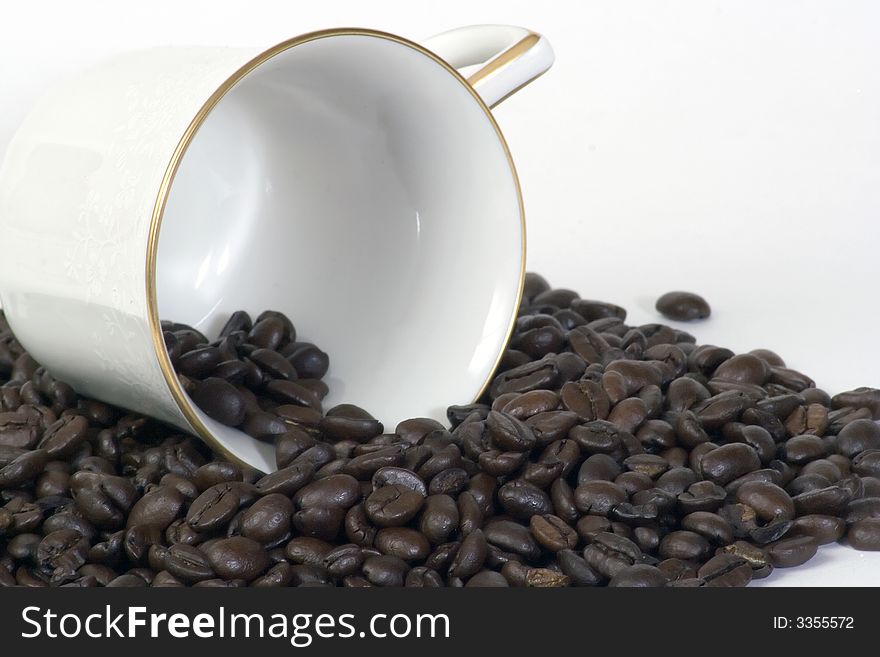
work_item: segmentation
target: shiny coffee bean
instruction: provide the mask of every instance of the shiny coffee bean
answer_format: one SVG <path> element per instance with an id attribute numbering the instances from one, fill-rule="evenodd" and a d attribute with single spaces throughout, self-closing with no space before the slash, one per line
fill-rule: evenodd
<path id="1" fill-rule="evenodd" d="M 655 305 L 656 310 L 666 317 L 678 321 L 690 321 L 707 318 L 711 313 L 709 305 L 701 296 L 687 292 L 668 292 L 659 297 Z"/>

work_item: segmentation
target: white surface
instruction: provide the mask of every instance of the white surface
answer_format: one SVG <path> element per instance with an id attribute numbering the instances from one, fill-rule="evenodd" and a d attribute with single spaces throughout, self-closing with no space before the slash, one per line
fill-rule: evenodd
<path id="1" fill-rule="evenodd" d="M 869 1 L 689 1 L 611 3 L 594 1 L 539 3 L 528 0 L 448 0 L 425 9 L 404 1 L 289 3 L 278 0 L 125 3 L 57 1 L 18 6 L 0 25 L 0 78 L 3 82 L 0 151 L 28 105 L 50 79 L 109 50 L 161 43 L 253 44 L 279 40 L 308 30 L 343 24 L 381 28 L 415 39 L 469 22 L 522 24 L 546 34 L 558 56 L 553 71 L 495 111 L 518 165 L 529 221 L 529 264 L 555 283 L 629 306 L 633 321 L 653 320 L 652 300 L 663 291 L 685 287 L 703 293 L 714 307 L 713 319 L 691 329 L 700 339 L 741 350 L 769 346 L 832 392 L 862 384 L 880 386 L 880 357 L 871 328 L 880 317 L 873 290 L 880 273 L 876 251 L 880 238 L 880 78 L 878 74 L 880 5 Z M 766 583 L 880 585 L 880 556 L 833 546 L 805 567 L 775 573 Z"/>

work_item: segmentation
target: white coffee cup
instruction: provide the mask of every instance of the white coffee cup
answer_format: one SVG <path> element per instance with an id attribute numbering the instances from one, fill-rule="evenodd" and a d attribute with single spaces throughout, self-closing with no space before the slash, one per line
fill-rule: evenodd
<path id="1" fill-rule="evenodd" d="M 550 68 L 554 54 L 544 38 L 518 27 L 472 26 L 441 34 L 421 46 L 394 35 L 363 29 L 334 29 L 302 35 L 266 50 L 168 47 L 117 55 L 56 88 L 36 106 L 13 139 L 0 172 L 0 300 L 13 332 L 36 359 L 82 394 L 152 416 L 201 437 L 223 454 L 269 472 L 275 469 L 273 448 L 204 415 L 181 388 L 164 346 L 160 318 L 189 323 L 213 337 L 233 310 L 281 310 L 295 322 L 300 340 L 314 341 L 331 355 L 327 408 L 346 400 L 370 411 L 391 430 L 403 418 L 422 415 L 443 420 L 446 405 L 473 401 L 487 385 L 513 327 L 524 277 L 525 237 L 521 196 L 513 161 L 489 108 Z M 456 68 L 480 66 L 466 81 Z"/>

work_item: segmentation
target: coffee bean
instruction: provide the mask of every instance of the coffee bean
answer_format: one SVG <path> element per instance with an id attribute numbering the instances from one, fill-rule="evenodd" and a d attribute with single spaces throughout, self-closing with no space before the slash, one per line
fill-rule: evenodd
<path id="1" fill-rule="evenodd" d="M 269 565 L 269 558 L 267 552 L 258 542 L 243 536 L 236 536 L 229 538 L 220 539 L 205 544 L 202 550 L 207 557 L 209 563 L 217 575 L 227 580 L 238 579 L 249 581 L 254 579 L 267 569 Z"/>
<path id="2" fill-rule="evenodd" d="M 791 533 L 796 535 L 800 534 L 812 537 L 820 545 L 831 543 L 840 539 L 846 531 L 846 524 L 844 520 L 833 516 L 812 514 L 813 515 L 804 515 L 796 518 L 792 524 Z"/>
<path id="3" fill-rule="evenodd" d="M 548 514 L 552 512 L 552 504 L 548 495 L 541 489 L 523 480 L 514 480 L 503 485 L 498 492 L 498 499 L 503 509 L 516 518 L 527 520 L 536 514 Z"/>
<path id="4" fill-rule="evenodd" d="M 425 535 L 413 529 L 404 527 L 381 528 L 376 534 L 375 546 L 384 554 L 398 557 L 408 562 L 424 560 L 430 552 L 430 544 Z"/>
<path id="5" fill-rule="evenodd" d="M 880 550 L 880 518 L 866 518 L 857 521 L 850 527 L 847 533 L 847 538 L 850 545 L 857 550 L 868 551 L 875 551 Z"/>
<path id="6" fill-rule="evenodd" d="M 449 574 L 454 577 L 468 577 L 477 573 L 481 568 L 486 559 L 488 548 L 485 536 L 481 530 L 477 529 L 466 536 L 462 542 L 449 568 Z"/>
<path id="7" fill-rule="evenodd" d="M 760 460 L 755 450 L 746 444 L 732 443 L 717 448 L 711 451 L 703 457 L 700 466 L 704 477 L 717 484 L 724 485 L 737 478 L 747 473 L 760 468 Z"/>
<path id="8" fill-rule="evenodd" d="M 709 317 L 711 311 L 707 302 L 701 296 L 687 292 L 668 292 L 659 297 L 655 305 L 657 311 L 670 319 L 678 321 L 692 321 Z"/>
<path id="9" fill-rule="evenodd" d="M 753 481 L 745 483 L 737 489 L 736 496 L 737 501 L 752 507 L 760 518 L 766 521 L 785 520 L 792 520 L 795 515 L 795 505 L 788 493 L 778 486 L 771 483 L 759 481 Z"/>
<path id="10" fill-rule="evenodd" d="M 697 575 L 710 587 L 744 587 L 752 580 L 753 574 L 752 566 L 742 557 L 732 554 L 721 553 L 716 555 L 699 568 Z"/>
<path id="11" fill-rule="evenodd" d="M 577 532 L 560 518 L 551 514 L 545 515 L 533 515 L 530 519 L 530 525 L 531 531 L 536 540 L 546 549 L 555 552 L 566 549 L 572 549 L 577 545 L 578 539 Z"/>
<path id="12" fill-rule="evenodd" d="M 421 510 L 425 498 L 419 493 L 399 484 L 385 485 L 373 492 L 366 500 L 364 504 L 364 509 L 368 518 L 379 527 L 391 527 L 405 525 Z"/>
<path id="13" fill-rule="evenodd" d="M 260 498 L 243 513 L 241 524 L 241 531 L 242 535 L 263 544 L 275 544 L 288 534 L 291 524 L 291 516 L 294 510 L 293 505 L 288 497 L 275 493 Z"/>
<path id="14" fill-rule="evenodd" d="M 298 507 L 303 508 L 314 506 L 336 507 L 343 509 L 348 509 L 359 501 L 361 494 L 360 487 L 356 479 L 347 474 L 337 474 L 308 484 L 294 494 L 293 501 Z"/>
<path id="15" fill-rule="evenodd" d="M 296 343 L 285 352 L 289 360 L 301 378 L 310 379 L 320 379 L 329 371 L 329 357 L 327 353 L 323 351 L 313 344 L 309 343 Z"/>
<path id="16" fill-rule="evenodd" d="M 228 426 L 237 426 L 244 421 L 246 412 L 244 399 L 240 392 L 227 381 L 221 378 L 211 377 L 197 383 L 192 394 L 192 398 L 195 404 L 210 417 Z"/>
<path id="17" fill-rule="evenodd" d="M 390 555 L 369 556 L 365 561 L 362 568 L 362 572 L 369 582 L 377 586 L 394 587 L 398 587 L 403 586 L 407 573 L 410 569 L 406 562 L 398 557 Z"/>
<path id="18" fill-rule="evenodd" d="M 843 392 L 832 397 L 830 406 L 834 409 L 849 407 L 855 409 L 859 409 L 863 408 L 869 411 L 873 420 L 880 420 L 880 390 L 874 388 L 860 387 L 851 391 Z"/>
<path id="19" fill-rule="evenodd" d="M 792 567 L 801 565 L 813 557 L 817 551 L 818 545 L 815 539 L 809 536 L 801 536 L 782 540 L 768 546 L 766 553 L 770 561 L 774 567 Z"/>
<path id="20" fill-rule="evenodd" d="M 224 525 L 233 517 L 240 507 L 241 500 L 239 490 L 231 483 L 220 483 L 209 488 L 194 500 L 187 513 L 186 519 L 189 525 L 198 532 L 209 532 Z"/>

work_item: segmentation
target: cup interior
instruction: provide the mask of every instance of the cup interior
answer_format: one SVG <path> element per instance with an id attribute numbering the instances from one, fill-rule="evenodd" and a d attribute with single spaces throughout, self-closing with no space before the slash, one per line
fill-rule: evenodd
<path id="1" fill-rule="evenodd" d="M 243 309 L 254 315 L 267 308 L 282 311 L 296 324 L 298 341 L 312 341 L 331 355 L 325 410 L 343 401 L 364 407 L 392 431 L 400 420 L 418 415 L 445 421 L 445 407 L 472 401 L 486 384 L 504 347 L 520 298 L 524 253 L 522 213 L 515 173 L 503 140 L 485 108 L 455 74 L 416 47 L 372 34 L 343 34 L 305 41 L 278 53 L 246 74 L 221 98 L 198 129 L 181 160 L 169 193 L 160 230 L 156 275 L 159 318 L 188 323 L 213 339 L 233 311 Z M 276 469 L 272 448 L 212 420 L 193 407 L 199 418 L 230 452 L 267 472 Z"/>

